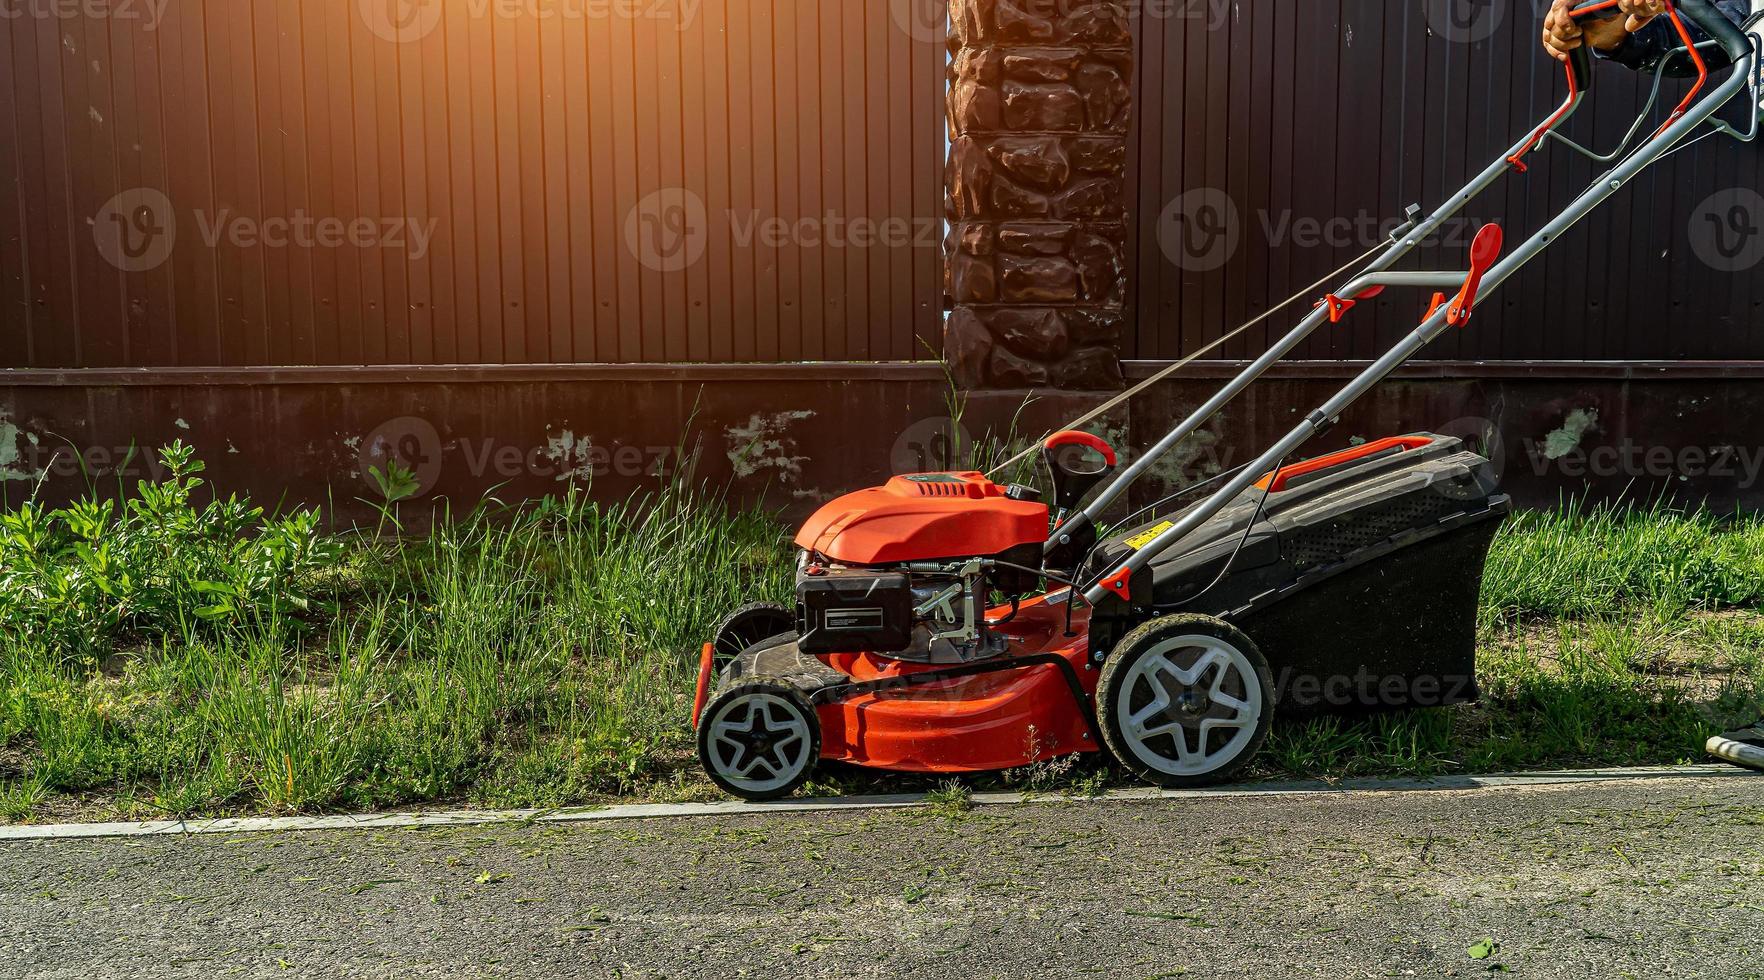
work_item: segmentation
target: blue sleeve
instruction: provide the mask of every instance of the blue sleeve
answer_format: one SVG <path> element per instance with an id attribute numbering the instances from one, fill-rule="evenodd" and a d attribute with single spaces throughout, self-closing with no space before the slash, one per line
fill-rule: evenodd
<path id="1" fill-rule="evenodd" d="M 1641 31 L 1629 37 L 1622 46 L 1610 52 L 1594 52 L 1597 56 L 1639 71 L 1653 71 L 1668 54 L 1681 46 L 1681 40 L 1670 18 L 1663 16 L 1655 19 Z M 1750 15 L 1750 0 L 1717 0 L 1716 6 L 1735 24 L 1743 25 Z M 1687 58 L 1679 57 L 1669 63 L 1665 73 L 1674 77 L 1687 77 L 1695 74 L 1694 68 Z M 1717 49 L 1706 53 L 1706 60 L 1712 68 L 1725 67 L 1729 62 L 1724 52 Z M 1709 39 L 1707 34 L 1687 21 L 1687 26 L 1694 41 L 1699 44 Z"/>

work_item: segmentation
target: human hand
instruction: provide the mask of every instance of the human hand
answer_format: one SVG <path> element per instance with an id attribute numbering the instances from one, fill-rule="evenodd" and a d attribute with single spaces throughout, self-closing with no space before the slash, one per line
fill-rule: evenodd
<path id="1" fill-rule="evenodd" d="M 1572 11 L 1580 0 L 1554 0 L 1544 24 L 1543 43 L 1547 53 L 1558 61 L 1567 62 L 1573 51 L 1588 43 L 1598 50 L 1610 50 L 1619 46 L 1628 35 L 1641 30 L 1666 11 L 1666 0 L 1619 0 L 1617 8 L 1622 17 L 1582 22 L 1572 16 Z"/>

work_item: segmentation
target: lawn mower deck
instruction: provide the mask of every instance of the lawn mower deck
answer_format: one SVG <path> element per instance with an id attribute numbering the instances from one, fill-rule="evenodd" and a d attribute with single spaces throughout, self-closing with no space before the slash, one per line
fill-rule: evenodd
<path id="1" fill-rule="evenodd" d="M 694 715 L 700 760 L 715 783 L 736 796 L 763 800 L 794 792 L 823 758 L 900 771 L 944 773 L 1007 769 L 1070 754 L 1103 751 L 1140 778 L 1169 787 L 1225 781 L 1246 766 L 1265 738 L 1277 706 L 1285 711 L 1368 710 L 1447 704 L 1474 698 L 1475 618 L 1482 571 L 1491 540 L 1511 505 L 1498 491 L 1495 468 L 1453 438 L 1424 434 L 1391 437 L 1295 464 L 1298 449 L 1336 425 L 1351 406 L 1448 329 L 1468 326 L 1481 293 L 1498 287 L 1599 205 L 1703 128 L 1751 140 L 1716 114 L 1745 91 L 1758 104 L 1761 35 L 1744 33 L 1706 0 L 1672 0 L 1666 7 L 1700 76 L 1693 91 L 1652 137 L 1600 157 L 1557 132 L 1581 105 L 1594 77 L 1584 47 L 1570 57 L 1568 101 L 1428 218 L 1414 207 L 1382 252 L 1213 396 L 1118 474 L 1115 449 L 1078 427 L 1182 367 L 1175 364 L 992 471 L 998 472 L 1040 448 L 1051 475 L 1051 502 L 1033 487 L 1000 484 L 979 472 L 912 474 L 833 500 L 802 526 L 794 606 L 750 605 L 730 613 L 703 649 Z M 1130 486 L 1323 325 L 1340 323 L 1355 306 L 1395 287 L 1433 292 L 1420 325 L 1251 461 L 1206 482 L 1219 485 L 1203 499 L 1120 533 L 1101 535 Z M 1394 265 L 1502 177 L 1526 171 L 1526 157 L 1554 140 L 1612 168 L 1510 253 L 1499 225 L 1484 226 L 1471 244 L 1467 271 L 1396 271 Z M 1717 46 L 1735 70 L 1716 86 L 1703 53 Z M 1594 0 L 1572 11 L 1575 17 L 1615 14 L 1616 0 Z M 1687 20 L 1713 39 L 1695 44 Z"/>
<path id="2" fill-rule="evenodd" d="M 801 651 L 794 631 L 745 649 L 724 670 L 716 695 L 759 681 L 786 688 L 816 710 L 821 758 L 902 772 L 953 773 L 1007 769 L 1078 752 L 1097 751 L 1100 738 L 1090 706 L 1097 672 L 1089 662 L 1083 611 L 1074 615 L 1069 636 L 1063 606 L 1038 597 L 1021 604 L 1017 618 L 996 628 L 1009 650 L 985 661 L 951 666 L 896 660 L 872 653 L 806 654 Z"/>

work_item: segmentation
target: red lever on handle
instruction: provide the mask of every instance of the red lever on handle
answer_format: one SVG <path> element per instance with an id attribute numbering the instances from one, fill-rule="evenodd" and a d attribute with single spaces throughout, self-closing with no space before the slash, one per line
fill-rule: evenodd
<path id="1" fill-rule="evenodd" d="M 1471 249 L 1471 267 L 1463 287 L 1449 307 L 1447 318 L 1449 325 L 1463 327 L 1470 319 L 1484 276 L 1500 257 L 1504 244 L 1504 233 L 1499 225 L 1491 223 L 1483 227 L 1474 239 Z"/>

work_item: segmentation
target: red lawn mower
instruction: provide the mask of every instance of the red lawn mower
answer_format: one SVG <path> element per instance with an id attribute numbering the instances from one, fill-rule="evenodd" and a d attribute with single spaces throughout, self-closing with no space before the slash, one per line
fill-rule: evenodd
<path id="1" fill-rule="evenodd" d="M 1758 106 L 1759 35 L 1737 27 L 1704 0 L 1678 0 L 1669 11 L 1699 78 L 1690 94 L 1651 138 L 1631 148 L 1642 122 L 1615 152 L 1597 155 L 1557 132 L 1581 104 L 1592 80 L 1590 57 L 1581 49 L 1569 67 L 1568 102 L 1429 218 L 1416 207 L 1387 244 L 1356 260 L 1357 275 L 1129 467 L 1104 440 L 1083 431 L 1058 432 L 1040 445 L 1051 475 L 1051 507 L 1033 487 L 1000 484 L 979 471 L 906 475 L 829 502 L 799 530 L 795 609 L 755 603 L 729 615 L 703 650 L 694 717 L 701 763 L 718 786 L 743 799 L 776 799 L 797 789 L 822 759 L 915 773 L 966 773 L 1014 768 L 1075 753 L 1108 752 L 1124 767 L 1158 786 L 1185 787 L 1225 781 L 1252 760 L 1276 711 L 1444 705 L 1474 699 L 1475 616 L 1485 554 L 1509 507 L 1489 463 L 1452 438 L 1422 433 L 1379 440 L 1303 462 L 1288 462 L 1300 447 L 1335 424 L 1350 405 L 1446 330 L 1468 324 L 1480 293 L 1497 287 L 1593 209 L 1697 132 L 1755 139 L 1758 114 L 1750 110 L 1745 133 L 1714 116 L 1747 89 Z M 1437 291 L 1420 326 L 1252 462 L 1213 479 L 1218 488 L 1191 506 L 1101 532 L 1102 518 L 1135 481 L 1325 322 L 1339 322 L 1356 303 L 1397 287 Z M 1394 265 L 1475 197 L 1551 140 L 1614 166 L 1565 210 L 1503 260 L 1503 231 L 1492 224 L 1475 236 L 1467 272 L 1394 271 Z M 1711 94 L 1704 51 L 1718 46 L 1735 69 Z M 1171 373 L 1179 364 L 1074 423 L 1082 425 Z M 1612 13 L 1616 0 L 1598 0 L 1574 11 L 1577 17 Z M 1697 45 L 1687 20 L 1713 38 Z"/>

